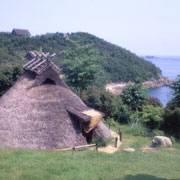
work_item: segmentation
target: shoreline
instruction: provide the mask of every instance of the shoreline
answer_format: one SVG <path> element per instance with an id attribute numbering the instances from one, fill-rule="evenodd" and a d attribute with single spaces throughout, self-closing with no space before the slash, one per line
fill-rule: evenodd
<path id="1" fill-rule="evenodd" d="M 166 86 L 170 86 L 172 83 L 174 81 L 166 77 L 162 77 L 162 76 L 158 79 L 154 79 L 147 81 L 146 80 L 143 84 L 143 88 L 147 88 L 148 89 L 161 87 Z M 110 83 L 105 85 L 106 92 L 107 91 L 108 91 L 116 95 L 119 95 L 122 91 L 125 86 L 131 84 L 135 84 L 132 82 L 120 82 L 118 83 Z"/>

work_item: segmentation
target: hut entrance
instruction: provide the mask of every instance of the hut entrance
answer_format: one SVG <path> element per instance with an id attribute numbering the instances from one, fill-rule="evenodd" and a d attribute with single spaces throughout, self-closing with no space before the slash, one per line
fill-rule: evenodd
<path id="1" fill-rule="evenodd" d="M 52 79 L 48 78 L 41 84 L 45 85 L 44 84 L 52 85 L 56 85 L 56 84 Z"/>
<path id="2" fill-rule="evenodd" d="M 94 129 L 89 132 L 87 133 L 84 132 L 83 134 L 86 139 L 87 143 L 91 143 L 93 141 L 94 137 Z"/>
<path id="3" fill-rule="evenodd" d="M 71 117 L 71 121 L 72 119 L 73 126 L 76 132 L 76 133 L 80 134 L 78 133 L 82 133 L 82 134 L 86 139 L 87 143 L 91 143 L 94 137 L 94 129 L 87 133 L 86 131 L 85 133 L 85 129 L 86 129 L 88 124 L 86 123 L 81 123 L 83 122 L 76 117 L 72 116 Z"/>
<path id="4" fill-rule="evenodd" d="M 98 113 L 100 112 L 96 112 L 93 110 L 89 110 L 81 112 L 78 111 L 74 109 L 70 109 L 69 107 L 68 111 L 70 114 L 73 125 L 77 133 L 78 132 L 79 134 L 79 130 L 86 139 L 87 143 L 91 143 L 93 141 L 95 132 L 95 128 L 97 125 L 99 121 L 102 117 L 102 114 Z M 93 116 L 92 118 L 92 113 L 94 113 L 96 116 Z"/>

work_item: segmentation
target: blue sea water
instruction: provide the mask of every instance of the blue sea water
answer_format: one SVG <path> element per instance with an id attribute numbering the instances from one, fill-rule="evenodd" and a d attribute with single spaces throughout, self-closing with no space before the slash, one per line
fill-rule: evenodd
<path id="1" fill-rule="evenodd" d="M 180 57 L 176 56 L 157 56 L 153 57 L 142 57 L 145 59 L 151 62 L 161 69 L 162 73 L 163 76 L 166 77 L 171 78 L 169 79 L 175 80 L 178 74 L 179 76 L 180 72 Z M 166 87 L 154 88 L 150 89 L 148 93 L 149 96 L 152 96 L 157 98 L 162 102 L 163 106 L 166 106 L 167 102 L 173 98 L 172 91 L 169 87 L 165 86 Z"/>

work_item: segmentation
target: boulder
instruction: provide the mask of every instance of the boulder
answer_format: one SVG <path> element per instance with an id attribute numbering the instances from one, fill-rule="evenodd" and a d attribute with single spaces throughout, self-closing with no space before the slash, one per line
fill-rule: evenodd
<path id="1" fill-rule="evenodd" d="M 170 138 L 169 138 L 165 136 L 155 136 L 153 140 L 152 141 L 152 146 L 154 147 L 158 146 L 167 147 L 171 147 L 172 146 L 172 142 L 171 142 Z"/>

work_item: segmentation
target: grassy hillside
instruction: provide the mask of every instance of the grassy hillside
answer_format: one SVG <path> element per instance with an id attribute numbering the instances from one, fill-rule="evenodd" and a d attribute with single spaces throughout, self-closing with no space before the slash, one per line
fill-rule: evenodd
<path id="1" fill-rule="evenodd" d="M 152 64 L 138 57 L 134 54 L 120 47 L 107 42 L 93 35 L 86 33 L 75 33 L 69 34 L 69 37 L 65 38 L 63 33 L 48 34 L 39 36 L 30 37 L 15 37 L 8 33 L 0 33 L 0 67 L 7 64 L 24 64 L 27 60 L 23 59 L 26 52 L 30 50 L 40 50 L 41 46 L 45 53 L 46 51 L 57 54 L 54 60 L 57 65 L 62 68 L 63 61 L 70 60 L 72 63 L 75 58 L 87 59 L 89 61 L 93 60 L 99 65 L 98 74 L 100 78 L 104 83 L 107 82 L 132 81 L 136 79 L 136 77 L 140 77 L 145 80 L 152 78 L 152 77 L 157 78 L 160 73 L 160 69 L 159 69 Z"/>
<path id="2" fill-rule="evenodd" d="M 107 154 L 89 150 L 89 151 L 62 152 L 48 151 L 25 150 L 9 149 L 0 148 L 0 179 L 7 180 L 42 180 L 46 179 L 61 180 L 110 180 L 180 180 L 180 173 L 179 169 L 180 165 L 180 144 L 175 144 L 173 148 L 158 149 L 154 150 L 149 150 L 145 152 L 141 152 L 141 147 L 150 144 L 152 139 L 147 137 L 136 136 L 136 137 L 126 132 L 130 128 L 121 126 L 121 130 L 123 131 L 123 143 L 121 146 L 119 151 L 114 154 Z M 136 152 L 126 152 L 122 150 L 128 147 L 136 148 Z"/>

